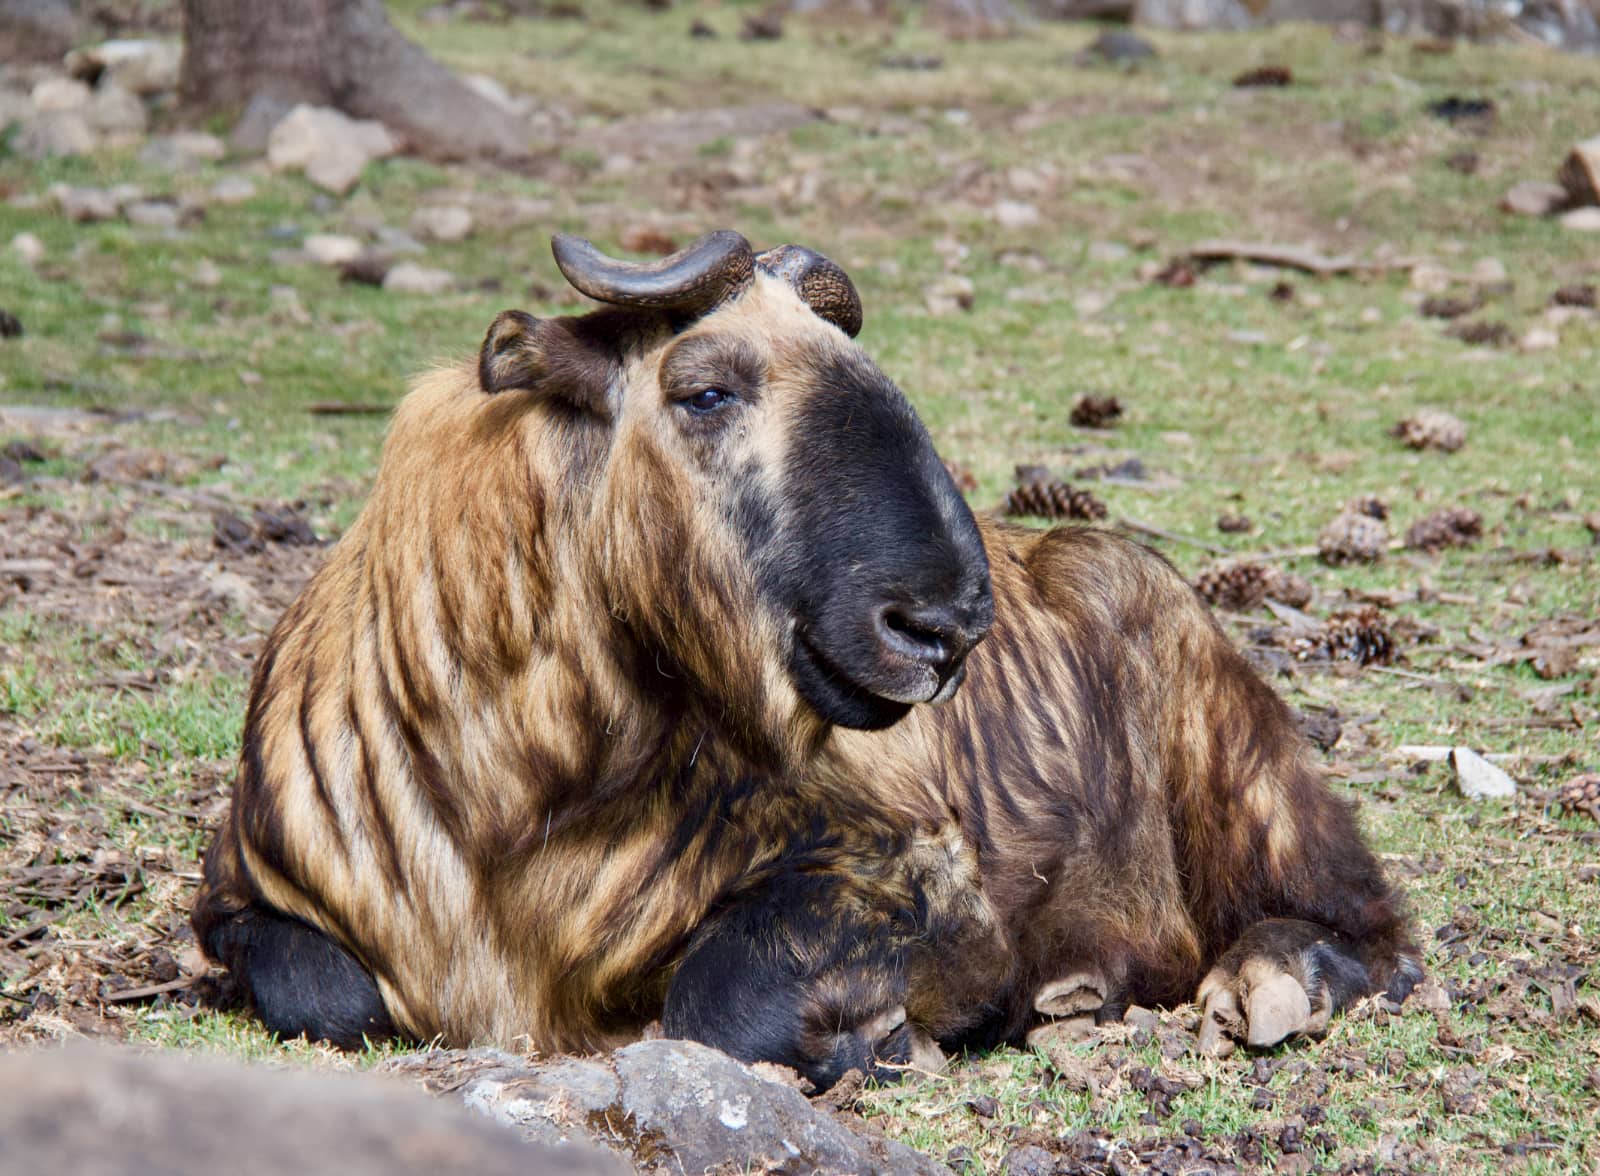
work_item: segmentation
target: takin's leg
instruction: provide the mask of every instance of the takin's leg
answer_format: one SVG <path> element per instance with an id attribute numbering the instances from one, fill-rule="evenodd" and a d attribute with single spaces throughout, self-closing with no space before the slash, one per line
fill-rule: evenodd
<path id="1" fill-rule="evenodd" d="M 202 945 L 209 956 L 224 965 L 249 995 L 265 1026 L 285 1039 L 303 1036 L 351 1050 L 395 1035 L 395 1029 L 371 974 L 347 951 L 327 935 L 305 923 L 256 903 L 227 916 L 209 927 Z"/>
<path id="2" fill-rule="evenodd" d="M 1217 1047 L 1224 1027 L 1259 1048 L 1298 1033 L 1321 1033 L 1331 1014 L 1363 995 L 1382 993 L 1398 1003 L 1422 977 L 1419 953 L 1410 939 L 1404 911 L 1357 827 L 1352 808 L 1333 794 L 1281 699 L 1249 669 L 1215 629 L 1208 648 L 1190 649 L 1197 687 L 1175 760 L 1169 763 L 1168 779 L 1180 780 L 1172 807 L 1177 856 L 1209 966 L 1196 995 L 1206 1012 L 1206 1042 Z"/>
<path id="3" fill-rule="evenodd" d="M 852 1068 L 881 1080 L 894 1080 L 908 1068 L 934 1068 L 943 1060 L 928 1036 L 907 1022 L 904 938 L 891 916 L 865 907 L 835 875 L 791 873 L 735 898 L 701 927 L 670 982 L 662 1025 L 667 1035 L 701 1041 L 746 1062 L 769 1061 L 793 1067 L 819 1090 L 828 1089 Z"/>

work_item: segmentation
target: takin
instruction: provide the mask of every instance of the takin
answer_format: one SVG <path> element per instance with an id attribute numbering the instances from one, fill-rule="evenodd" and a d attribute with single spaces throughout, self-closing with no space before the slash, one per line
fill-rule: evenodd
<path id="1" fill-rule="evenodd" d="M 267 640 L 255 672 L 233 805 L 208 854 L 193 922 L 204 951 L 231 970 L 270 1029 L 352 1046 L 387 1035 L 565 1051 L 606 1048 L 661 1025 L 741 1057 L 792 1064 L 822 1087 L 853 1066 L 883 1072 L 949 1048 L 1016 1040 L 1045 1018 L 1199 1000 L 1206 1048 L 1235 1035 L 1257 1046 L 1324 1029 L 1331 1013 L 1368 992 L 1402 1000 L 1422 974 L 1399 904 L 1344 803 L 1331 793 L 1283 702 L 1252 672 L 1175 569 L 1152 551 L 1099 529 L 1027 530 L 974 519 L 906 398 L 855 343 L 862 307 L 844 272 L 797 245 L 755 253 L 738 233 L 718 232 L 655 264 L 616 261 L 568 235 L 553 242 L 562 273 L 604 308 L 570 319 L 501 313 L 474 363 L 428 373 L 397 408 L 369 502 Z"/>

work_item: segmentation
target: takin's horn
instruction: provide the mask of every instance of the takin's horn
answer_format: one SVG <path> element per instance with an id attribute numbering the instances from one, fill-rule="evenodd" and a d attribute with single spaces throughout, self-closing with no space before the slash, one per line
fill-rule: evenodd
<path id="1" fill-rule="evenodd" d="M 838 327 L 852 338 L 858 334 L 863 322 L 862 304 L 851 280 L 840 267 L 827 258 L 803 246 L 784 244 L 765 251 L 755 258 L 755 263 L 762 271 L 782 280 L 793 288 L 818 316 Z"/>
<path id="2" fill-rule="evenodd" d="M 551 239 L 556 264 L 572 286 L 590 298 L 607 303 L 697 316 L 711 310 L 729 295 L 745 288 L 753 273 L 754 259 L 751 246 L 741 234 L 726 229 L 706 234 L 682 250 L 658 261 L 645 263 L 624 261 L 605 256 L 588 240 L 562 232 Z"/>

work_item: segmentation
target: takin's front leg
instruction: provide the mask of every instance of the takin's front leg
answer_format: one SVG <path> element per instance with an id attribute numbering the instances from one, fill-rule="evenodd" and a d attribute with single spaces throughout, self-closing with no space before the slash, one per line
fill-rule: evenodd
<path id="1" fill-rule="evenodd" d="M 881 1080 L 894 1080 L 910 1068 L 933 1068 L 943 1060 L 929 1037 L 907 1021 L 904 920 L 864 904 L 838 876 L 794 870 L 733 898 L 698 930 L 669 985 L 662 1022 L 667 1035 L 701 1041 L 746 1062 L 769 1061 L 793 1067 L 819 1090 L 827 1090 L 852 1068 Z"/>

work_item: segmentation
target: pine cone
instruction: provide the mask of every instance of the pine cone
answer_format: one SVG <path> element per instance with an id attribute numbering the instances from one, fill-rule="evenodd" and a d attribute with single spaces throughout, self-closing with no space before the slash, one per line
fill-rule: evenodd
<path id="1" fill-rule="evenodd" d="M 1478 512 L 1464 507 L 1445 507 L 1413 523 L 1407 531 L 1405 539 L 1407 548 L 1433 552 L 1449 547 L 1469 546 L 1482 538 L 1482 518 Z"/>
<path id="2" fill-rule="evenodd" d="M 1240 611 L 1254 608 L 1265 599 L 1274 570 L 1263 564 L 1248 562 L 1237 562 L 1218 565 L 1200 573 L 1195 582 L 1196 591 L 1209 605 Z"/>
<path id="3" fill-rule="evenodd" d="M 1302 660 L 1351 660 L 1363 666 L 1374 664 L 1388 664 L 1393 658 L 1395 641 L 1380 611 L 1369 605 L 1356 610 L 1340 612 L 1329 617 L 1318 631 L 1293 637 L 1290 642 L 1290 649 Z"/>
<path id="4" fill-rule="evenodd" d="M 1355 562 L 1372 562 L 1378 560 L 1386 549 L 1389 536 L 1385 522 L 1366 515 L 1346 511 L 1335 517 L 1321 532 L 1318 539 L 1319 552 L 1325 562 L 1334 565 Z"/>
<path id="5" fill-rule="evenodd" d="M 1362 515 L 1379 520 L 1387 520 L 1389 516 L 1389 507 L 1382 499 L 1374 495 L 1363 495 L 1350 500 L 1345 509 L 1348 512 Z"/>
<path id="6" fill-rule="evenodd" d="M 1584 283 L 1564 286 L 1557 289 L 1552 298 L 1553 305 L 1594 309 L 1600 301 L 1598 297 L 1596 285 Z"/>
<path id="7" fill-rule="evenodd" d="M 1065 519 L 1096 520 L 1106 518 L 1107 507 L 1089 491 L 1075 488 L 1067 483 L 1052 479 L 1023 482 L 1006 498 L 1005 509 L 1007 515 Z"/>
<path id="8" fill-rule="evenodd" d="M 1104 397 L 1087 395 L 1080 398 L 1071 411 L 1069 418 L 1071 424 L 1078 427 L 1097 428 L 1106 428 L 1123 416 L 1123 408 L 1116 396 Z"/>
<path id="9" fill-rule="evenodd" d="M 1432 408 L 1422 408 L 1411 416 L 1402 420 L 1395 426 L 1394 433 L 1409 447 L 1415 449 L 1435 449 L 1445 452 L 1455 452 L 1461 448 L 1466 438 L 1466 425 L 1460 420 L 1451 414 Z"/>
<path id="10" fill-rule="evenodd" d="M 1557 795 L 1557 799 L 1562 809 L 1570 813 L 1585 812 L 1600 822 L 1600 773 L 1585 773 L 1577 776 L 1562 786 Z"/>

